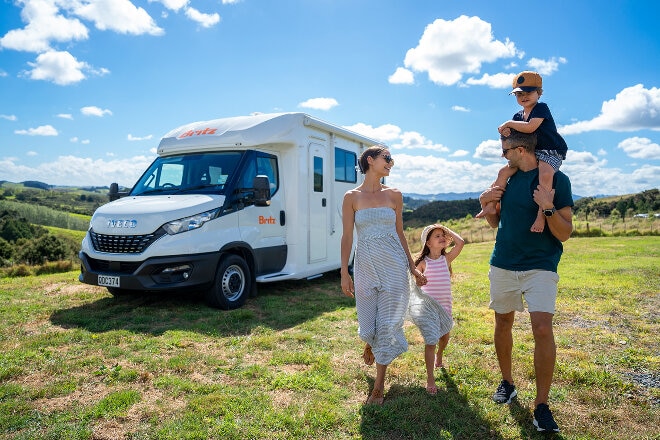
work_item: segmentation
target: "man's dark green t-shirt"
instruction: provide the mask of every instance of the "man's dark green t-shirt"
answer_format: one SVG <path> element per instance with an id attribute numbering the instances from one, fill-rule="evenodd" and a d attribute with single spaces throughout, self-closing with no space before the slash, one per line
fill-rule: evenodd
<path id="1" fill-rule="evenodd" d="M 531 232 L 530 228 L 536 218 L 539 207 L 533 199 L 533 193 L 539 184 L 538 175 L 538 168 L 527 172 L 519 170 L 510 178 L 501 200 L 500 220 L 494 248 L 490 260 L 490 264 L 501 269 L 516 271 L 524 271 L 538 269 L 556 272 L 563 250 L 562 242 L 553 236 L 547 223 L 542 233 Z M 555 190 L 554 205 L 557 210 L 573 205 L 570 179 L 560 171 L 556 171 L 553 178 L 553 186 Z"/>

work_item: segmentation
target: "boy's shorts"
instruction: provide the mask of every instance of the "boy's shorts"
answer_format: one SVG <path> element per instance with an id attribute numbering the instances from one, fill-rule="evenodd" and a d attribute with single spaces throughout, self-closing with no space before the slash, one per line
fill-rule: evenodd
<path id="1" fill-rule="evenodd" d="M 514 311 L 524 312 L 523 296 L 529 312 L 545 312 L 554 314 L 557 295 L 557 286 L 559 279 L 558 273 L 545 270 L 511 271 L 499 268 L 491 265 L 489 273 L 490 287 L 490 301 L 489 308 L 500 314 L 504 314 Z"/>
<path id="2" fill-rule="evenodd" d="M 551 165 L 555 171 L 558 171 L 561 165 L 564 158 L 558 151 L 554 150 L 536 150 L 535 154 L 538 160 L 545 162 Z"/>

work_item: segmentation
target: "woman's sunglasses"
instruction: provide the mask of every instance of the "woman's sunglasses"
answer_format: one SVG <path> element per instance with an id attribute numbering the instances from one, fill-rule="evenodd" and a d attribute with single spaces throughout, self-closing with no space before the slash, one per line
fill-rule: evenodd
<path id="1" fill-rule="evenodd" d="M 387 164 L 391 163 L 394 159 L 390 156 L 392 155 L 380 155 L 386 162 Z"/>

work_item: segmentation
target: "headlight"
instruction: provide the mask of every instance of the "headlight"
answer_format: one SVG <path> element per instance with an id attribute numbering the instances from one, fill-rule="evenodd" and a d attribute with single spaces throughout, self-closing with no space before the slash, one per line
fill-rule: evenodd
<path id="1" fill-rule="evenodd" d="M 215 218 L 219 212 L 219 208 L 215 209 L 198 214 L 169 222 L 162 226 L 169 235 L 173 235 L 199 228 L 205 223 Z"/>

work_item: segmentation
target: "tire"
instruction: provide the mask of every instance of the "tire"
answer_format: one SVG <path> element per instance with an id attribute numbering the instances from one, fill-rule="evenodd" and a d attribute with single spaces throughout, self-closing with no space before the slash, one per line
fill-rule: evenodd
<path id="1" fill-rule="evenodd" d="M 210 289 L 206 292 L 206 301 L 212 307 L 228 310 L 236 309 L 243 306 L 251 291 L 252 281 L 249 269 L 244 259 L 236 255 L 229 255 L 221 259 L 217 269 L 214 282 Z"/>

